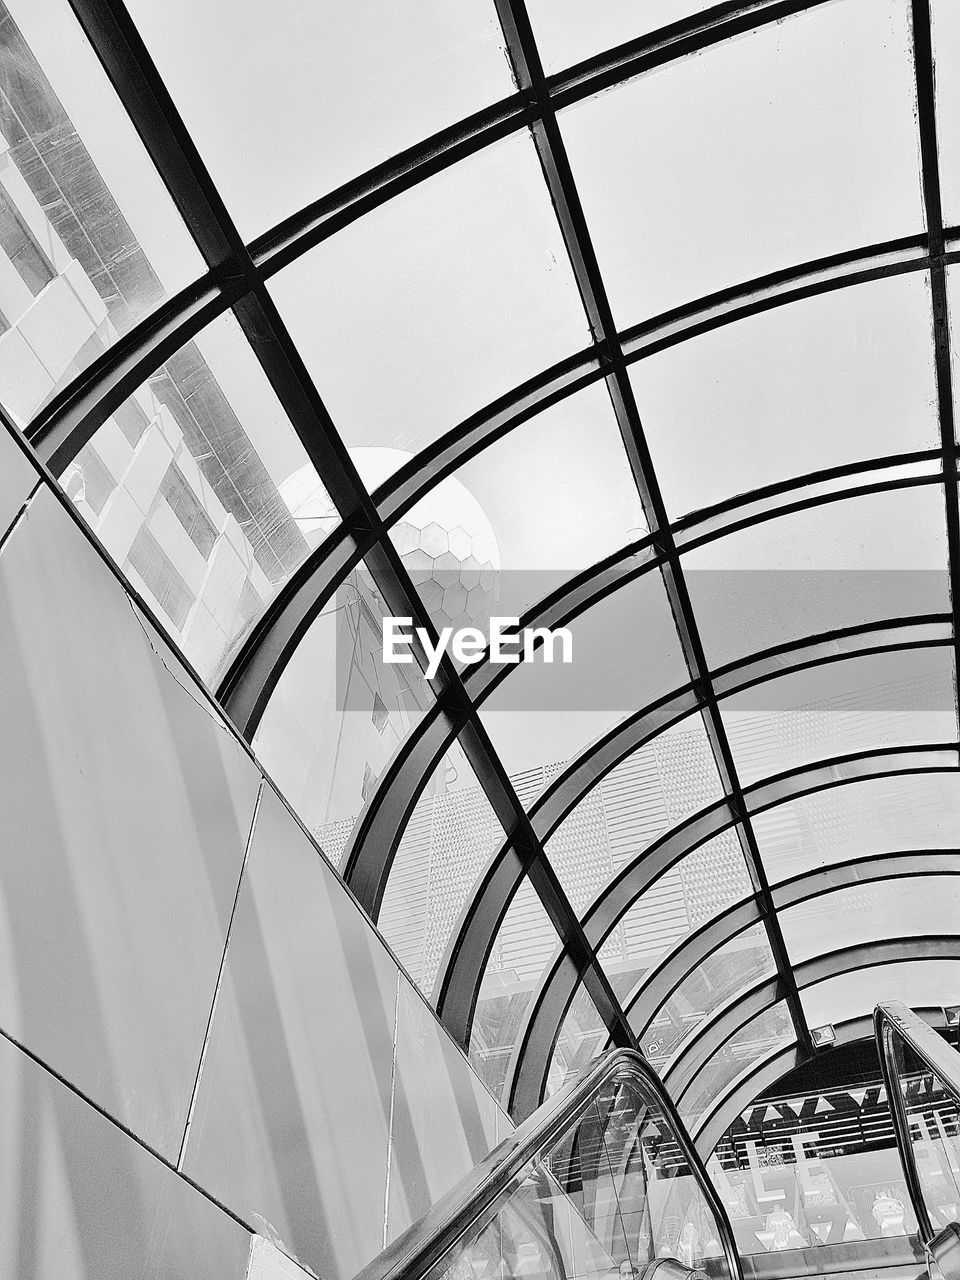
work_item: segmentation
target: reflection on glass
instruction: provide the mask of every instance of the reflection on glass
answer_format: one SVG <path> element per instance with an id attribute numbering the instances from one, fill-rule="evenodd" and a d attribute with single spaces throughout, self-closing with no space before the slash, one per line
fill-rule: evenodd
<path id="1" fill-rule="evenodd" d="M 701 716 L 695 714 L 632 753 L 580 801 L 545 844 L 546 854 L 573 906 L 581 914 L 620 869 L 634 862 L 651 843 L 692 814 L 722 797 L 722 787 Z M 600 952 L 607 975 L 649 966 L 658 947 L 669 947 L 688 927 L 691 916 L 702 919 L 702 905 L 691 882 L 685 881 L 676 867 L 659 878 L 609 938 Z M 737 858 L 717 873 L 736 880 Z M 728 847 L 723 835 L 716 846 Z M 644 914 L 647 922 L 636 927 Z"/>
<path id="2" fill-rule="evenodd" d="M 944 493 L 940 485 L 930 484 L 833 501 L 771 519 L 719 538 L 683 555 L 684 572 L 709 663 L 715 667 L 764 649 L 824 632 L 882 620 L 949 611 Z"/>
<path id="3" fill-rule="evenodd" d="M 893 1036 L 896 1078 L 902 1097 L 914 1162 L 919 1180 L 922 1199 L 934 1231 L 956 1222 L 960 1216 L 960 1108 L 942 1079 L 898 1036 Z"/>
<path id="4" fill-rule="evenodd" d="M 539 571 L 551 571 L 563 581 L 646 534 L 645 519 L 605 386 L 589 386 L 513 429 L 455 472 L 488 517 L 499 551 L 505 578 L 529 577 L 529 583 L 504 583 L 504 612 L 521 614 L 546 594 L 549 586 L 541 585 Z"/>
<path id="5" fill-rule="evenodd" d="M 752 823 L 770 884 L 834 863 L 860 857 L 921 849 L 955 849 L 960 843 L 960 780 L 949 774 L 891 776 L 866 780 L 816 792 L 753 816 Z"/>
<path id="6" fill-rule="evenodd" d="M 380 930 L 411 977 L 427 997 L 431 995 L 447 943 L 477 877 L 495 850 L 503 844 L 506 835 L 459 743 L 454 743 L 446 752 L 430 778 L 405 827 L 388 880 L 377 923 Z"/>
<path id="7" fill-rule="evenodd" d="M 952 654 L 944 647 L 855 657 L 787 675 L 721 701 L 719 705 L 741 781 L 747 783 L 826 758 L 902 745 L 957 741 L 957 731 Z"/>
<path id="8" fill-rule="evenodd" d="M 719 289 L 802 261 L 919 232 L 923 228 L 908 7 L 902 0 L 853 0 L 822 7 L 717 45 L 562 112 L 561 123 L 618 325 L 628 325 Z"/>
<path id="9" fill-rule="evenodd" d="M 719 1143 L 707 1167 L 727 1210 L 741 1254 L 756 1254 L 869 1240 L 902 1240 L 910 1255 L 905 1236 L 916 1231 L 884 1089 L 878 1077 L 858 1080 L 847 1088 L 772 1095 L 756 1099 L 731 1126 Z"/>
<path id="10" fill-rule="evenodd" d="M 511 774 L 553 765 L 578 754 L 581 749 L 620 720 L 690 682 L 662 578 L 654 569 L 615 590 L 567 624 L 573 640 L 571 663 L 534 661 L 514 667 L 482 705 L 481 720 Z"/>
<path id="11" fill-rule="evenodd" d="M 820 469 L 937 446 L 939 438 L 934 379 L 929 283 L 926 274 L 919 272 L 829 292 L 766 311 L 676 345 L 633 365 L 631 375 L 661 488 L 674 518 L 750 490 Z M 829 507 L 819 512 L 829 520 Z"/>
<path id="12" fill-rule="evenodd" d="M 417 725 L 434 698 L 417 665 L 389 665 L 382 662 L 382 620 L 389 612 L 362 563 L 326 604 L 296 648 L 271 697 L 253 741 L 254 751 L 335 866 L 339 865 L 356 818 L 374 790 L 381 773 L 402 740 Z"/>
<path id="13" fill-rule="evenodd" d="M 524 880 L 512 900 L 495 939 L 479 991 L 471 1034 L 469 1055 L 474 1067 L 495 1098 L 506 1104 L 503 1094 L 512 1053 L 532 995 L 551 957 L 559 946 L 559 938 L 531 884 Z"/>
<path id="14" fill-rule="evenodd" d="M 189 0 L 134 0 L 129 7 L 243 234 L 251 237 L 361 173 L 450 124 L 514 91 L 492 0 L 460 0 L 455 6 L 436 0 L 401 8 L 387 0 L 365 0 L 347 5 L 325 2 L 304 6 L 296 0 L 282 0 L 271 7 L 269 23 L 253 0 L 212 0 L 199 9 Z"/>
<path id="15" fill-rule="evenodd" d="M 333 236 L 275 277 L 270 287 L 338 428 L 350 446 L 387 447 L 412 454 L 521 382 L 588 345 L 587 324 L 532 142 L 525 133 L 502 141 L 413 188 Z"/>
<path id="16" fill-rule="evenodd" d="M 579 1118 L 513 1186 L 495 1218 L 478 1235 L 459 1246 L 444 1274 L 445 1280 L 492 1280 L 496 1277 L 528 1275 L 548 1280 L 608 1280 L 612 1276 L 632 1280 L 659 1258 L 672 1258 L 717 1280 L 728 1275 L 718 1224 L 700 1185 L 652 1091 L 634 1080 L 612 1081 Z"/>
<path id="17" fill-rule="evenodd" d="M 29 495 L 39 482 L 39 473 L 31 464 L 5 429 L 0 428 L 0 539 L 3 539 Z"/>
<path id="18" fill-rule="evenodd" d="M 131 326 L 203 272 L 201 257 L 66 0 L 9 0 L 0 7 L 0 315 L 0 399 L 15 421 L 24 426 L 58 392 Z"/>
<path id="19" fill-rule="evenodd" d="M 585 986 L 580 984 L 562 1021 L 552 1056 L 545 1093 L 549 1097 L 570 1080 L 576 1077 L 591 1060 L 604 1050 L 610 1034 Z"/>
<path id="20" fill-rule="evenodd" d="M 695 1129 L 697 1122 L 741 1075 L 746 1075 L 761 1062 L 775 1055 L 776 1051 L 792 1043 L 795 1038 L 794 1028 L 786 1003 L 782 1002 L 755 1017 L 730 1038 L 718 1052 L 713 1055 L 695 1078 L 678 1103 L 681 1116 L 690 1128 Z"/>
<path id="21" fill-rule="evenodd" d="M 750 895 L 751 884 L 736 831 L 729 830 L 701 845 L 655 881 L 621 919 L 617 929 L 622 933 L 622 950 L 619 957 L 608 942 L 602 954 L 605 969 L 618 991 L 631 991 L 643 976 L 657 968 L 664 957 L 694 931 L 731 904 Z"/>
<path id="22" fill-rule="evenodd" d="M 413 988 L 401 976 L 397 1006 L 396 1051 L 393 1088 L 387 1238 L 392 1240 L 425 1212 L 497 1144 L 498 1126 L 510 1126 L 490 1095 L 470 1068 L 460 1051 Z"/>
<path id="23" fill-rule="evenodd" d="M 214 321 L 164 365 L 109 418 L 60 477 L 67 494 L 201 676 L 212 684 L 239 640 L 262 613 L 267 602 L 339 519 L 282 407 L 232 314 Z"/>
<path id="24" fill-rule="evenodd" d="M 955 931 L 960 914 L 960 879 L 950 876 L 923 876 L 909 879 L 901 878 L 844 888 L 782 911 L 779 918 L 791 961 L 796 964 L 820 954 L 851 946 L 868 944 L 900 936 L 947 935 Z"/>
<path id="25" fill-rule="evenodd" d="M 880 966 L 860 968 L 853 972 L 829 979 L 801 991 L 801 1001 L 809 1026 L 836 1025 L 855 1018 L 870 1018 L 878 1000 L 900 1000 L 910 1008 L 939 1007 L 956 1003 L 957 993 L 960 988 L 960 962 L 949 960 L 918 959 Z"/>
<path id="26" fill-rule="evenodd" d="M 719 947 L 686 977 L 646 1026 L 636 1028 L 642 1037 L 641 1045 L 649 1061 L 661 1072 L 685 1049 L 693 1043 L 709 1019 L 737 996 L 775 972 L 776 966 L 764 926 L 758 923 Z"/>
<path id="27" fill-rule="evenodd" d="M 604 386 L 591 386 L 547 409 L 498 440 L 435 487 L 390 530 L 395 546 L 411 559 L 414 580 L 438 628 L 451 623 L 478 626 L 486 633 L 490 616 L 519 617 L 576 574 L 647 534 L 643 510 Z"/>

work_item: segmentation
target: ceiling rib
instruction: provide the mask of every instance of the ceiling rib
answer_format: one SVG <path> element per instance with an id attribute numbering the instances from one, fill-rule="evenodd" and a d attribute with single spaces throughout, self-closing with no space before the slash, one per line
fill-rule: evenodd
<path id="1" fill-rule="evenodd" d="M 58 473 L 102 421 L 158 365 L 217 315 L 232 310 L 345 523 L 336 539 L 298 585 L 311 581 L 320 594 L 292 592 L 300 607 L 282 631 L 258 627 L 261 655 L 277 663 L 345 572 L 363 558 L 387 604 L 432 632 L 432 624 L 340 437 L 266 288 L 267 277 L 363 213 L 459 159 L 521 128 L 531 129 L 595 340 L 596 348 L 566 364 L 562 386 L 545 382 L 536 393 L 556 399 L 603 375 L 653 534 L 686 659 L 792 1015 L 801 1052 L 810 1052 L 809 1035 L 750 821 L 747 799 L 738 779 L 682 571 L 678 549 L 658 487 L 627 371 L 628 362 L 658 347 L 646 331 L 628 348 L 616 330 L 557 121 L 556 110 L 645 71 L 826 0 L 770 0 L 726 4 L 603 54 L 547 81 L 522 0 L 496 0 L 520 93 L 436 135 L 434 151 L 414 148 L 304 210 L 249 247 L 243 243 L 133 24 L 120 0 L 69 0 L 207 262 L 208 275 L 162 307 L 95 363 L 34 424 L 30 433 L 46 462 Z M 588 987 L 615 1042 L 633 1043 L 632 1033 L 586 935 L 543 851 L 542 842 L 493 749 L 460 676 L 448 659 L 434 684 L 440 707 L 460 733 L 466 754 L 516 850 L 519 868 L 530 878 L 568 951 L 576 975 Z M 872 269 L 880 273 L 928 267 L 932 283 L 941 465 L 946 498 L 955 670 L 960 677 L 960 636 L 957 624 L 960 542 L 945 265 L 959 256 L 946 253 L 939 184 L 929 0 L 912 0 L 914 50 L 929 260 L 908 265 L 888 261 Z M 553 1042 L 539 1034 L 533 1053 L 517 1054 L 511 1096 L 521 1111 L 544 1082 Z M 422 756 L 409 769 L 416 791 L 403 799 L 407 813 L 426 778 Z M 261 679 L 260 695 L 248 700 L 251 720 L 265 701 L 263 666 L 247 658 Z M 470 442 L 474 452 L 509 427 L 499 422 Z M 772 304 L 767 298 L 744 303 L 736 317 Z M 713 327 L 714 317 L 701 316 L 684 336 Z M 544 404 L 535 398 L 516 412 L 528 417 Z M 879 277 L 847 271 L 843 283 Z M 228 696 L 240 685 L 234 671 L 225 687 Z"/>
<path id="2" fill-rule="evenodd" d="M 540 113 L 532 134 L 593 336 L 609 369 L 605 380 L 651 532 L 659 542 L 665 558 L 663 577 L 693 684 L 702 689 L 705 724 L 725 792 L 739 820 L 736 829 L 761 908 L 771 949 L 787 990 L 787 1000 L 802 1052 L 812 1052 L 812 1044 L 754 836 L 746 813 L 740 784 L 713 688 L 673 536 L 640 419 L 620 340 L 564 143 L 524 0 L 495 0 L 518 88 L 535 99 Z M 559 1028 L 555 1010 L 532 1001 L 520 1036 L 507 1088 L 511 1115 L 529 1115 L 541 1101 Z"/>

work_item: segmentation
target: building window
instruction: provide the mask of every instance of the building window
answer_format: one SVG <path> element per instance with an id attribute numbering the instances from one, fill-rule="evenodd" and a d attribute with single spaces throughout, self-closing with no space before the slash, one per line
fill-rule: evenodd
<path id="1" fill-rule="evenodd" d="M 378 776 L 372 769 L 369 762 L 365 763 L 363 778 L 361 785 L 361 797 L 365 804 L 376 787 Z"/>
<path id="2" fill-rule="evenodd" d="M 377 691 L 374 691 L 374 698 L 372 710 L 372 717 L 373 723 L 379 734 L 382 734 L 388 725 L 389 717 L 388 709 Z"/>
<path id="3" fill-rule="evenodd" d="M 150 424 L 150 420 L 146 413 L 132 396 L 112 414 L 113 419 L 132 448 L 136 447 Z"/>
<path id="4" fill-rule="evenodd" d="M 178 630 L 182 630 L 195 598 L 170 560 L 146 528 L 141 528 L 131 547 L 123 570 L 133 569 L 156 600 L 158 605 Z"/>
<path id="5" fill-rule="evenodd" d="M 102 512 L 107 500 L 116 487 L 116 481 L 97 453 L 88 443 L 77 455 L 76 464 L 80 476 L 81 484 L 74 500 L 82 499 L 98 515 Z"/>
<path id="6" fill-rule="evenodd" d="M 171 464 L 164 477 L 160 492 L 204 559 L 208 559 L 216 540 L 217 534 L 216 528 L 183 474 L 175 464 Z"/>
<path id="7" fill-rule="evenodd" d="M 54 271 L 51 264 L 8 195 L 0 184 L 0 248 L 10 260 L 35 298 L 54 277 Z"/>
<path id="8" fill-rule="evenodd" d="M 258 592 L 247 577 L 244 581 L 241 591 L 238 608 L 239 615 L 245 625 L 248 625 L 258 617 L 262 610 L 264 602 Z"/>

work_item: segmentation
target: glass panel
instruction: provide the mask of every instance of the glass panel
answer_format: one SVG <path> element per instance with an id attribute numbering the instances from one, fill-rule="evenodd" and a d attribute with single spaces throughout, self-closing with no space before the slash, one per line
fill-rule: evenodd
<path id="1" fill-rule="evenodd" d="M 856 657 L 788 675 L 719 702 L 741 782 L 747 783 L 825 758 L 901 745 L 956 741 L 957 732 L 952 653 L 946 649 L 925 649 Z M 758 703 L 757 693 L 763 693 L 764 703 Z"/>
<path id="2" fill-rule="evenodd" d="M 318 1274 L 346 1280 L 383 1248 L 394 1036 L 399 974 L 393 961 L 357 907 L 274 793 L 267 789 L 262 800 L 239 899 L 183 1162 L 183 1171 L 246 1220 L 269 1223 L 271 1239 Z"/>
<path id="3" fill-rule="evenodd" d="M 948 307 L 950 326 L 952 369 L 954 384 L 954 415 L 959 421 L 957 405 L 958 401 L 957 380 L 960 375 L 960 318 L 960 271 L 949 265 L 946 272 Z M 957 183 L 957 217 L 960 218 L 960 183 L 954 177 L 954 165 L 941 166 L 941 176 L 942 190 L 946 193 L 952 180 Z M 954 14 L 951 20 L 957 28 L 958 59 L 960 57 L 960 24 L 956 20 L 958 15 Z M 959 428 L 955 425 L 955 438 L 959 438 L 958 433 Z M 960 107 L 960 92 L 958 92 L 958 107 Z M 940 144 L 942 148 L 943 142 L 941 133 Z M 936 86 L 940 88 L 939 78 Z"/>
<path id="4" fill-rule="evenodd" d="M 782 1002 L 760 1014 L 738 1031 L 704 1066 L 678 1104 L 681 1117 L 689 1128 L 694 1128 L 702 1116 L 739 1077 L 747 1074 L 760 1063 L 774 1056 L 776 1052 L 794 1041 L 795 1033 L 786 1003 Z"/>
<path id="5" fill-rule="evenodd" d="M 829 788 L 753 816 L 752 823 L 770 883 L 775 883 L 817 868 L 859 857 L 925 849 L 954 849 L 960 846 L 960 780 L 948 774 L 882 777 Z"/>
<path id="6" fill-rule="evenodd" d="M 264 610 L 265 605 L 339 519 L 263 371 L 232 315 L 219 317 L 173 357 L 108 419 L 60 479 L 68 495 L 199 674 L 212 685 L 238 642 Z"/>
<path id="7" fill-rule="evenodd" d="M 505 833 L 459 743 L 454 743 L 436 767 L 406 826 L 389 876 L 377 924 L 407 972 L 427 997 L 431 995 L 448 940 L 479 874 L 505 839 Z"/>
<path id="8" fill-rule="evenodd" d="M 443 1280 L 472 1276 L 482 1280 L 498 1275 L 533 1275 L 548 1280 L 591 1280 L 609 1276 L 638 1277 L 657 1259 L 670 1257 L 717 1280 L 728 1275 L 716 1222 L 697 1178 L 682 1154 L 674 1132 L 650 1087 L 632 1079 L 604 1086 L 598 1098 L 514 1184 L 497 1216 L 478 1234 L 456 1248 Z"/>
<path id="9" fill-rule="evenodd" d="M 714 291 L 794 263 L 919 232 L 923 228 L 907 4 L 899 0 L 854 0 L 781 21 L 650 73 L 562 113 L 561 123 L 618 325 L 628 325 Z"/>
<path id="10" fill-rule="evenodd" d="M 674 518 L 758 487 L 825 468 L 939 445 L 933 365 L 929 285 L 926 273 L 914 273 L 826 293 L 764 312 L 671 347 L 632 366 L 631 377 L 668 511 Z"/>
<path id="11" fill-rule="evenodd" d="M 4 537 L 30 493 L 39 481 L 39 474 L 4 428 L 0 427 L 0 543 Z"/>
<path id="12" fill-rule="evenodd" d="M 867 967 L 825 981 L 801 991 L 801 1000 L 809 1026 L 843 1023 L 850 1019 L 871 1016 L 878 1001 L 898 1000 L 913 1008 L 949 1005 L 955 1003 L 960 983 L 960 962 L 955 961 L 918 959 L 883 966 Z"/>
<path id="13" fill-rule="evenodd" d="M 401 977 L 398 1002 L 388 1207 L 387 1240 L 394 1239 L 432 1206 L 496 1145 L 498 1122 L 504 1117 L 461 1053 L 414 989 Z"/>
<path id="14" fill-rule="evenodd" d="M 922 1199 L 934 1232 L 957 1221 L 960 1216 L 960 1112 L 941 1076 L 929 1068 L 910 1046 L 894 1035 L 894 1055 L 896 1066 L 896 1079 L 903 1101 L 912 1156 L 918 1177 Z"/>
<path id="15" fill-rule="evenodd" d="M 643 976 L 652 972 L 668 954 L 692 932 L 732 903 L 751 895 L 751 885 L 736 831 L 730 830 L 710 840 L 689 854 L 655 881 L 623 916 L 600 952 L 600 960 L 618 996 L 626 1000 Z"/>
<path id="16" fill-rule="evenodd" d="M 9 0 L 0 9 L 3 34 L 0 40 L 0 202 L 5 230 L 0 233 L 0 310 L 9 326 L 0 338 L 0 399 L 17 423 L 24 426 L 49 399 L 136 322 L 203 272 L 203 261 L 66 0 Z"/>
<path id="17" fill-rule="evenodd" d="M 830 502 L 774 519 L 713 541 L 682 556 L 686 577 L 709 663 L 715 667 L 756 651 L 818 633 L 880 620 L 949 611 L 944 494 L 940 485 L 926 485 Z"/>
<path id="18" fill-rule="evenodd" d="M 637 1028 L 643 1037 L 642 1046 L 649 1060 L 660 1072 L 677 1058 L 680 1052 L 694 1042 L 709 1019 L 735 997 L 775 973 L 776 967 L 764 925 L 757 924 L 720 946 L 686 977 L 645 1028 Z"/>
<path id="19" fill-rule="evenodd" d="M 708 1169 L 727 1209 L 741 1255 L 882 1239 L 890 1244 L 916 1230 L 883 1087 L 875 1076 L 851 1080 L 849 1087 L 758 1099 L 737 1119 L 718 1144 Z"/>
<path id="20" fill-rule="evenodd" d="M 613 592 L 568 624 L 572 639 L 572 662 L 545 663 L 538 659 L 515 667 L 482 705 L 481 718 L 508 771 L 514 773 L 564 761 L 623 718 L 690 681 L 660 572 L 653 570 Z"/>
<path id="21" fill-rule="evenodd" d="M 545 844 L 546 853 L 570 901 L 580 915 L 620 869 L 635 861 L 651 843 L 695 812 L 722 797 L 722 786 L 700 715 L 689 718 L 643 746 L 610 772 L 574 809 Z M 687 926 L 687 900 L 680 870 L 668 871 L 644 896 L 645 907 L 631 908 L 663 919 L 665 947 Z M 624 960 L 633 960 L 639 933 L 619 925 L 600 953 L 609 962 L 608 975 L 620 970 Z M 649 964 L 652 936 L 660 937 L 648 920 L 640 932 L 646 936 L 643 960 Z"/>
<path id="22" fill-rule="evenodd" d="M 296 0 L 282 0 L 271 9 L 269 23 L 254 4 L 216 0 L 198 9 L 188 0 L 134 0 L 129 6 L 187 123 L 245 236 L 253 236 L 353 177 L 460 118 L 514 92 L 493 4 L 486 0 L 464 0 L 453 6 L 437 0 L 402 8 L 384 0 L 370 0 L 345 6 L 328 2 L 305 7 Z"/>
<path id="23" fill-rule="evenodd" d="M 960 879 L 949 876 L 923 876 L 912 879 L 901 878 L 844 888 L 779 912 L 779 919 L 791 961 L 795 963 L 842 948 L 897 937 L 952 933 L 956 931 L 960 908 Z"/>
<path id="24" fill-rule="evenodd" d="M 0 1026 L 163 1154 L 177 1159 L 260 779 L 246 752 L 212 710 L 178 682 L 175 660 L 163 640 L 149 636 L 119 584 L 49 488 L 40 489 L 0 554 L 0 698 L 7 732 L 0 736 L 0 806 L 5 834 L 0 844 Z"/>
<path id="25" fill-rule="evenodd" d="M 582 984 L 578 989 L 562 1022 L 553 1053 L 545 1092 L 548 1097 L 581 1072 L 593 1058 L 603 1051 L 609 1039 L 609 1032 L 586 988 Z"/>
<path id="26" fill-rule="evenodd" d="M 294 652 L 271 697 L 253 741 L 254 751 L 335 866 L 340 864 L 353 823 L 400 743 L 417 724 L 435 699 L 418 666 L 382 663 L 382 620 L 388 611 L 363 564 L 348 577 L 316 618 Z"/>
<path id="27" fill-rule="evenodd" d="M 960 114 L 960 13 L 950 0 L 934 0 L 931 5 L 932 17 L 933 52 L 936 69 L 935 79 L 941 196 L 944 222 L 949 225 L 960 223 L 960 175 L 954 161 L 960 142 L 958 123 Z"/>
<path id="28" fill-rule="evenodd" d="M 604 0 L 603 4 L 588 10 L 576 0 L 528 0 L 527 8 L 533 23 L 545 69 L 548 73 L 565 68 L 615 46 L 696 13 L 705 7 L 701 0 L 648 0 L 640 7 L 632 0 Z"/>
<path id="29" fill-rule="evenodd" d="M 646 534 L 645 519 L 605 387 L 591 386 L 534 417 L 491 445 L 428 494 L 390 532 L 396 547 L 407 556 L 419 586 L 426 572 L 450 591 L 461 585 L 468 591 L 465 621 L 486 628 L 490 614 L 518 617 L 570 577 Z M 421 590 L 438 626 L 450 622 L 449 603 L 432 600 Z M 441 526 L 437 549 L 424 534 L 432 523 Z M 503 571 L 487 585 L 483 573 L 491 568 Z"/>
<path id="30" fill-rule="evenodd" d="M 503 583 L 498 540 L 484 508 L 458 478 L 448 477 L 417 502 L 390 530 L 390 536 L 437 630 L 475 628 L 480 634 L 474 653 L 481 653 L 492 615 L 509 613 L 509 609 L 497 609 Z M 392 457 L 397 450 L 354 450 L 364 482 L 373 489 L 388 472 L 389 465 L 374 475 L 367 464 L 374 455 Z M 465 667 L 453 646 L 446 651 L 459 668 Z M 536 578 L 539 587 L 543 575 L 525 575 Z M 522 575 L 509 575 L 514 581 Z"/>
<path id="31" fill-rule="evenodd" d="M 500 142 L 410 190 L 333 236 L 275 277 L 270 289 L 348 446 L 378 450 L 372 462 L 386 476 L 428 443 L 521 382 L 588 344 L 587 324 L 532 142 L 525 133 Z"/>
<path id="32" fill-rule="evenodd" d="M 511 1056 L 531 997 L 549 961 L 559 946 L 559 938 L 537 894 L 528 881 L 524 881 L 511 902 L 496 937 L 481 984 L 471 1034 L 469 1056 L 475 1069 L 495 1098 L 501 1101 Z"/>
<path id="33" fill-rule="evenodd" d="M 0 1207 L 0 1273 L 12 1277 L 56 1276 L 60 1280 L 104 1280 L 109 1276 L 203 1276 L 207 1280 L 244 1280 L 251 1236 L 243 1226 L 7 1041 L 0 1038 L 0 1184 L 5 1192 Z"/>

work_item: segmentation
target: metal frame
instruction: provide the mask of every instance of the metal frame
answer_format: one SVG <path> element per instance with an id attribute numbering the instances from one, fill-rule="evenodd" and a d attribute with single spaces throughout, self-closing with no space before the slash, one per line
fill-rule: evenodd
<path id="1" fill-rule="evenodd" d="M 496 0 L 518 91 L 338 188 L 245 245 L 121 0 L 69 0 L 201 252 L 208 272 L 117 341 L 42 411 L 26 432 L 42 459 L 57 475 L 136 387 L 217 316 L 233 313 L 343 521 L 335 533 L 298 568 L 265 611 L 218 686 L 217 697 L 249 741 L 290 656 L 337 586 L 363 559 L 390 608 L 433 630 L 388 532 L 389 527 L 440 479 L 543 409 L 602 379 L 607 387 L 651 534 L 580 576 L 531 610 L 524 625 L 559 625 L 645 572 L 661 573 L 675 617 L 691 683 L 636 713 L 580 755 L 526 813 L 479 719 L 478 708 L 504 675 L 483 664 L 462 677 L 447 660 L 434 681 L 436 705 L 402 746 L 356 826 L 344 877 L 375 919 L 404 825 L 443 750 L 457 736 L 506 834 L 505 846 L 490 861 L 450 943 L 436 992 L 438 1012 L 460 1043 L 466 1045 L 485 960 L 513 895 L 525 877 L 532 883 L 561 939 L 564 954 L 542 983 L 515 1056 L 510 1098 L 518 1114 L 534 1106 L 561 1020 L 580 981 L 587 987 L 615 1044 L 635 1044 L 628 1019 L 597 962 L 597 920 L 630 904 L 623 876 L 580 921 L 543 852 L 545 840 L 581 798 L 634 749 L 683 716 L 701 712 L 725 792 L 725 801 L 666 835 L 648 852 L 634 885 L 717 830 L 735 828 L 755 890 L 749 902 L 766 930 L 803 1055 L 812 1052 L 796 981 L 776 918 L 788 886 L 769 887 L 750 816 L 797 793 L 872 775 L 862 769 L 907 772 L 958 768 L 956 742 L 822 762 L 744 789 L 738 777 L 717 702 L 722 696 L 786 672 L 852 655 L 948 643 L 960 676 L 960 535 L 945 266 L 960 261 L 960 229 L 944 229 L 940 202 L 929 0 L 911 0 L 926 233 L 841 253 L 737 285 L 618 332 L 556 118 L 560 109 L 719 42 L 817 6 L 826 0 L 732 0 L 546 77 L 523 0 Z M 452 428 L 373 494 L 368 493 L 266 288 L 270 277 L 364 214 L 488 145 L 523 129 L 531 132 L 592 332 L 593 343 Z M 940 448 L 821 471 L 780 482 L 671 522 L 661 494 L 628 376 L 628 365 L 710 330 L 819 293 L 916 270 L 931 278 Z M 940 484 L 945 491 L 952 614 L 877 622 L 815 636 L 712 671 L 706 661 L 680 557 L 713 538 L 817 504 L 914 484 Z M 883 471 L 912 462 L 936 469 L 907 479 L 885 480 Z M 666 963 L 647 985 L 649 998 L 666 982 Z M 703 946 L 723 932 L 712 925 L 699 934 Z"/>
<path id="2" fill-rule="evenodd" d="M 797 966 L 797 980 L 801 990 L 863 968 L 902 962 L 921 963 L 926 960 L 960 960 L 960 934 L 945 936 L 894 938 L 883 942 L 843 948 Z M 757 1096 L 802 1061 L 794 1043 L 735 1079 L 693 1127 L 694 1144 L 703 1160 L 707 1160 L 736 1117 Z M 851 1030 L 859 1030 L 861 1039 L 873 1033 L 873 1025 L 869 1018 L 851 1020 Z M 954 1052 L 941 1040 L 943 1050 Z"/>
<path id="3" fill-rule="evenodd" d="M 604 1090 L 625 1085 L 637 1090 L 646 1104 L 658 1107 L 716 1220 L 726 1261 L 732 1280 L 742 1280 L 742 1269 L 733 1234 L 718 1194 L 671 1101 L 658 1078 L 640 1054 L 630 1050 L 611 1051 L 591 1065 L 578 1079 L 569 1083 L 482 1160 L 469 1174 L 359 1273 L 358 1280 L 440 1280 L 455 1248 L 474 1238 L 490 1222 L 534 1166 L 570 1135 Z"/>
<path id="4" fill-rule="evenodd" d="M 915 1014 L 901 1003 L 896 1001 L 879 1003 L 874 1012 L 874 1028 L 879 1049 L 882 1072 L 903 1167 L 922 1242 L 929 1246 L 938 1232 L 931 1220 L 916 1159 L 916 1153 L 900 1081 L 897 1057 L 898 1043 L 903 1043 L 912 1051 L 939 1082 L 955 1106 L 960 1106 L 960 1055 Z"/>
<path id="5" fill-rule="evenodd" d="M 626 912 L 658 878 L 707 840 L 738 825 L 738 818 L 727 800 L 715 802 L 659 838 L 619 872 L 583 915 L 583 928 L 595 955 Z M 955 771 L 958 744 L 945 744 L 953 762 L 944 766 L 935 761 L 944 747 L 932 744 L 924 748 L 860 753 L 817 763 L 753 784 L 746 793 L 744 813 L 749 815 L 809 793 L 893 773 Z M 560 951 L 555 954 L 529 1004 L 510 1068 L 511 1100 L 517 1114 L 528 1114 L 542 1098 L 554 1046 L 562 1020 L 578 988 Z M 718 918 L 722 923 L 709 922 L 660 962 L 624 1005 L 629 1019 L 640 1035 L 673 990 L 709 953 L 749 924 L 766 921 L 764 912 L 776 910 L 773 899 L 767 907 L 756 895 L 732 906 Z M 772 947 L 777 974 L 784 982 L 785 994 L 793 990 Z M 853 766 L 845 776 L 844 766 Z M 796 971 L 790 965 L 790 979 Z"/>

